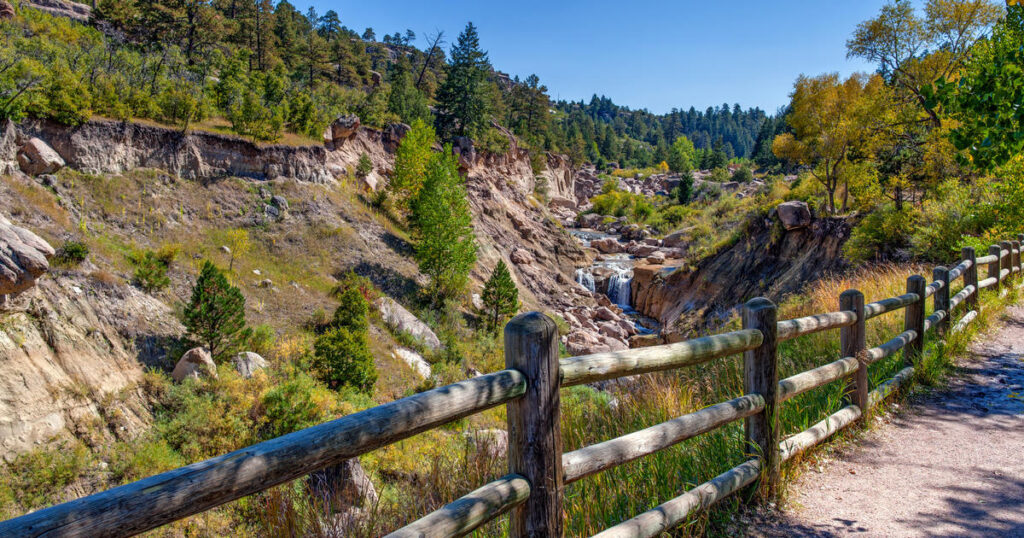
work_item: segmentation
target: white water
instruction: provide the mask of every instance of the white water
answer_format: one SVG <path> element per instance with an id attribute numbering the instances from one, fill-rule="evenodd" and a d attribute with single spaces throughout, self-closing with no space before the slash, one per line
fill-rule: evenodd
<path id="1" fill-rule="evenodd" d="M 633 277 L 632 269 L 616 268 L 616 273 L 610 276 L 607 295 L 612 302 L 621 307 L 626 308 L 631 308 L 631 284 Z"/>
<path id="2" fill-rule="evenodd" d="M 578 283 L 590 292 L 595 292 L 595 283 L 593 275 L 590 268 L 581 268 L 576 270 L 576 282 Z"/>

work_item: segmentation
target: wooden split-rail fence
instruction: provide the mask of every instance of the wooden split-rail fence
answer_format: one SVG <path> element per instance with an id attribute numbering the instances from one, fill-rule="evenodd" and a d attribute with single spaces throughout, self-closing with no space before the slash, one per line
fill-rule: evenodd
<path id="1" fill-rule="evenodd" d="M 553 320 L 535 311 L 517 316 L 505 328 L 506 369 L 411 396 L 220 456 L 0 523 L 0 536 L 122 536 L 140 533 L 306 475 L 414 435 L 502 404 L 507 405 L 509 474 L 483 486 L 388 536 L 394 537 L 453 536 L 465 534 L 510 511 L 509 534 L 514 537 L 562 537 L 564 485 L 650 454 L 744 418 L 747 461 L 663 504 L 597 534 L 601 537 L 650 537 L 677 526 L 690 515 L 753 483 L 762 497 L 771 496 L 778 485 L 780 464 L 851 424 L 910 379 L 923 353 L 925 334 L 959 330 L 976 318 L 981 289 L 999 290 L 1022 271 L 1021 250 L 1021 240 L 992 245 L 987 256 L 978 257 L 972 248 L 963 249 L 963 261 L 953 268 L 935 267 L 931 284 L 919 275 L 909 276 L 906 294 L 866 304 L 861 292 L 849 289 L 839 297 L 839 311 L 778 322 L 776 304 L 759 297 L 742 306 L 742 330 L 666 345 L 559 359 L 558 333 Z M 623 436 L 563 454 L 560 427 L 560 388 L 646 373 L 688 367 L 743 352 L 746 394 Z M 845 378 L 848 405 L 801 433 L 781 439 L 776 409 L 794 396 Z M 779 342 L 838 328 L 843 358 L 779 381 L 776 353 Z M 865 323 L 868 319 L 905 308 L 905 331 L 877 347 L 866 348 Z M 870 389 L 867 367 L 902 350 L 905 367 L 892 378 Z M 951 314 L 958 306 L 968 310 L 951 329 Z M 925 300 L 933 296 L 933 313 L 925 318 Z M 962 277 L 964 286 L 954 296 L 952 284 Z M 986 279 L 978 280 L 980 267 L 987 267 Z"/>

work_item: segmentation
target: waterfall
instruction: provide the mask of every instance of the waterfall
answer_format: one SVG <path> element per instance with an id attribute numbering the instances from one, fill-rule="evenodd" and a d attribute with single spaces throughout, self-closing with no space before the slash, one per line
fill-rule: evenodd
<path id="1" fill-rule="evenodd" d="M 621 307 L 631 307 L 631 282 L 633 277 L 631 269 L 622 269 L 610 276 L 607 295 L 612 302 Z"/>
<path id="2" fill-rule="evenodd" d="M 576 270 L 576 282 L 591 292 L 595 292 L 595 283 L 593 275 L 589 269 L 580 268 Z"/>

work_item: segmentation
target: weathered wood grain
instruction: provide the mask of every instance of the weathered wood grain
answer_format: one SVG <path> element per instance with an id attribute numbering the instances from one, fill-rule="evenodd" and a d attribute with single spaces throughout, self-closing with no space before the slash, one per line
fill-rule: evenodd
<path id="1" fill-rule="evenodd" d="M 987 278 L 979 282 L 978 287 L 980 289 L 984 289 L 995 286 L 997 287 L 998 281 L 996 278 L 992 277 L 991 278 Z"/>
<path id="2" fill-rule="evenodd" d="M 865 315 L 866 319 L 870 319 L 885 313 L 901 309 L 915 303 L 920 297 L 916 294 L 909 293 L 897 297 L 889 298 L 878 301 L 865 305 Z"/>
<path id="3" fill-rule="evenodd" d="M 810 428 L 798 434 L 792 436 L 782 441 L 780 449 L 782 461 L 786 461 L 810 447 L 823 441 L 855 421 L 862 416 L 861 408 L 854 405 L 847 405 L 842 409 L 820 421 Z"/>
<path id="4" fill-rule="evenodd" d="M 869 397 L 868 408 L 872 408 L 881 402 L 900 387 L 904 383 L 913 377 L 914 367 L 906 367 L 900 371 L 892 378 L 880 384 L 870 393 Z"/>
<path id="5" fill-rule="evenodd" d="M 593 354 L 568 358 L 560 360 L 561 383 L 563 387 L 640 374 L 697 365 L 719 357 L 740 353 L 761 346 L 763 335 L 757 330 L 741 330 L 733 332 L 710 336 L 667 345 L 614 352 Z"/>
<path id="6" fill-rule="evenodd" d="M 780 381 L 777 396 L 777 401 L 782 402 L 802 393 L 835 381 L 856 371 L 859 367 L 859 361 L 854 357 L 846 357 L 830 363 L 789 377 Z"/>
<path id="7" fill-rule="evenodd" d="M 500 404 L 524 394 L 526 387 L 525 377 L 517 371 L 503 370 L 408 397 L 168 472 L 0 523 L 0 536 L 125 536 L 139 533 L 297 478 L 377 448 Z"/>
<path id="8" fill-rule="evenodd" d="M 963 289 L 950 299 L 950 303 L 949 307 L 952 312 L 957 306 L 971 297 L 975 292 L 975 287 L 972 285 L 966 285 Z"/>
<path id="9" fill-rule="evenodd" d="M 565 482 L 569 483 L 664 449 L 737 420 L 750 416 L 765 409 L 764 400 L 760 395 L 752 394 L 743 396 L 690 413 L 654 426 L 567 453 L 563 457 Z"/>
<path id="10" fill-rule="evenodd" d="M 508 445 L 508 458 L 509 472 L 524 477 L 530 484 L 530 495 L 525 502 L 513 508 L 510 515 L 509 534 L 514 538 L 545 536 L 560 538 L 563 533 L 564 520 L 562 507 L 564 492 L 562 453 L 558 331 L 554 321 L 539 312 L 528 312 L 514 317 L 504 329 L 506 367 L 520 371 L 526 377 L 527 387 L 522 398 L 507 403 Z"/>
<path id="11" fill-rule="evenodd" d="M 866 350 L 867 363 L 873 363 L 885 358 L 893 355 L 917 338 L 917 333 L 913 330 L 909 330 L 901 333 L 892 339 L 876 347 Z"/>
<path id="12" fill-rule="evenodd" d="M 856 314 L 852 312 L 832 312 L 778 322 L 777 337 L 779 342 L 810 334 L 851 325 L 856 322 Z"/>
<path id="13" fill-rule="evenodd" d="M 530 484 L 524 477 L 517 475 L 507 475 L 477 489 L 418 520 L 385 536 L 388 538 L 439 538 L 465 535 L 525 501 L 530 495 Z"/>
<path id="14" fill-rule="evenodd" d="M 760 331 L 763 335 L 761 347 L 744 352 L 744 389 L 747 394 L 760 394 L 764 400 L 764 410 L 745 419 L 746 455 L 762 458 L 762 479 L 757 491 L 762 499 L 773 499 L 776 495 L 780 474 L 778 454 L 779 425 L 776 404 L 776 395 L 778 387 L 777 340 L 777 306 L 766 298 L 755 298 L 744 304 L 742 312 L 742 321 L 744 329 Z M 863 316 L 863 302 L 856 312 L 860 320 Z M 841 306 L 840 310 L 846 311 L 853 310 Z"/>
<path id="15" fill-rule="evenodd" d="M 966 298 L 968 310 L 976 310 L 978 307 L 978 292 L 981 288 L 979 287 L 977 266 L 978 268 L 978 263 L 976 253 L 974 247 L 964 247 L 961 254 L 965 261 L 972 262 L 965 273 L 964 280 L 965 288 L 972 287 L 975 291 Z"/>
<path id="16" fill-rule="evenodd" d="M 866 401 L 868 390 L 868 365 L 863 354 L 866 348 L 865 313 L 864 295 L 858 290 L 852 289 L 842 293 L 839 298 L 840 310 L 853 311 L 858 315 L 858 323 L 844 328 L 840 332 L 840 351 L 842 357 L 856 357 L 860 362 L 858 369 L 849 376 L 845 394 L 848 400 L 855 405 L 862 405 Z"/>
<path id="17" fill-rule="evenodd" d="M 760 471 L 760 460 L 752 459 L 694 488 L 679 496 L 633 518 L 597 534 L 592 538 L 645 538 L 657 536 L 679 525 L 693 512 L 705 509 L 725 497 L 752 483 L 758 478 Z"/>
<path id="18" fill-rule="evenodd" d="M 938 321 L 935 327 L 940 337 L 948 330 L 950 306 L 950 287 L 949 270 L 943 266 L 938 266 L 933 269 L 933 277 L 934 281 L 944 284 L 934 295 L 933 312 L 943 311 L 948 314 Z"/>
<path id="19" fill-rule="evenodd" d="M 917 337 L 906 346 L 904 354 L 904 363 L 908 365 L 916 364 L 922 356 L 924 347 L 925 323 L 925 306 L 924 290 L 926 286 L 926 280 L 921 275 L 913 275 L 907 278 L 907 292 L 919 295 L 920 299 L 906 308 L 905 313 L 905 322 L 904 327 L 905 331 L 914 331 Z"/>
<path id="20" fill-rule="evenodd" d="M 978 257 L 976 261 L 978 265 L 986 265 L 990 263 L 994 262 L 998 260 L 997 256 L 990 254 L 989 255 Z"/>
<path id="21" fill-rule="evenodd" d="M 1000 270 L 1001 268 L 1000 247 L 997 245 L 990 245 L 989 250 L 989 258 L 994 258 L 988 265 L 986 283 L 990 280 L 994 280 L 994 284 L 992 285 L 997 293 L 1000 292 L 1001 286 Z"/>
<path id="22" fill-rule="evenodd" d="M 945 311 L 937 311 L 928 316 L 925 321 L 925 329 L 926 333 L 934 327 L 948 315 Z"/>
<path id="23" fill-rule="evenodd" d="M 964 315 L 956 324 L 950 332 L 957 333 L 963 330 L 977 317 L 978 313 L 976 310 L 971 310 Z"/>

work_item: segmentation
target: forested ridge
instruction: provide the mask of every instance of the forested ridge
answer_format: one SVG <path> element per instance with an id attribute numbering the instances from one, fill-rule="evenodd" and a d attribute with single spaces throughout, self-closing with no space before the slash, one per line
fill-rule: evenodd
<path id="1" fill-rule="evenodd" d="M 491 64 L 476 28 L 470 22 L 457 39 L 440 32 L 423 36 L 410 29 L 379 35 L 372 27 L 359 31 L 346 26 L 342 13 L 299 10 L 286 0 L 275 4 L 268 0 L 99 0 L 87 25 L 23 7 L 2 24 L 0 47 L 0 115 L 11 118 L 42 117 L 74 126 L 95 115 L 122 120 L 153 120 L 186 130 L 192 128 L 230 132 L 258 141 L 292 141 L 299 144 L 317 139 L 330 121 L 342 114 L 357 114 L 365 125 L 382 126 L 395 121 L 432 120 L 443 137 L 472 136 L 485 149 L 500 151 L 506 143 L 492 126 L 509 127 L 531 150 L 567 153 L 574 162 L 616 163 L 624 167 L 647 167 L 668 159 L 668 147 L 680 134 L 691 138 L 697 148 L 715 148 L 729 158 L 750 156 L 767 113 L 727 104 L 699 111 L 692 107 L 660 115 L 615 105 L 610 98 L 595 94 L 589 102 L 552 101 L 545 86 L 536 75 L 508 76 Z"/>

